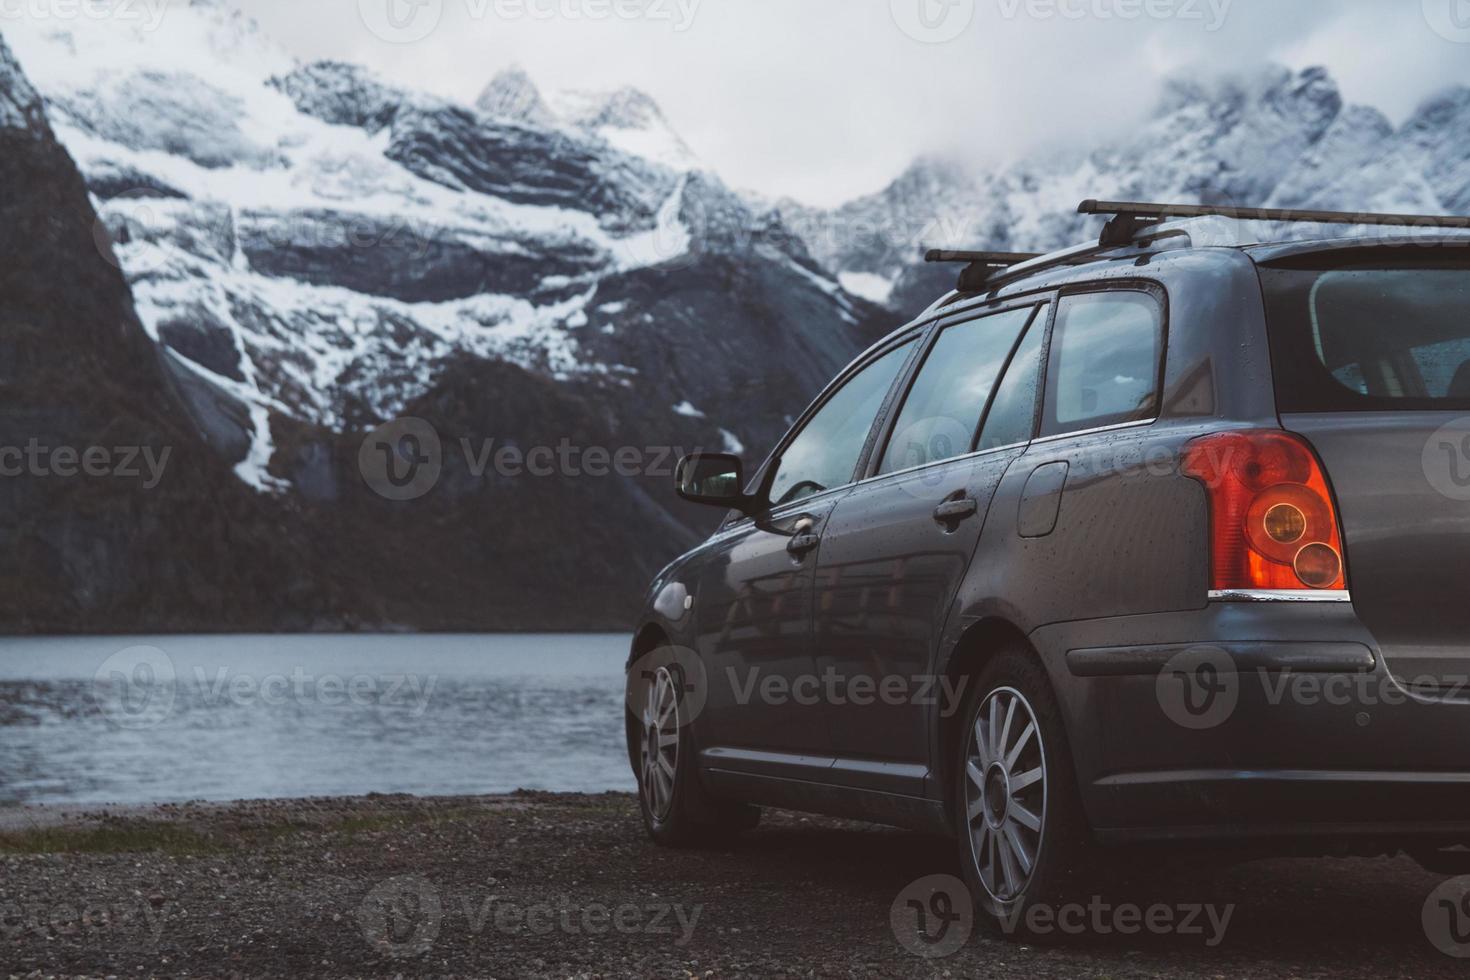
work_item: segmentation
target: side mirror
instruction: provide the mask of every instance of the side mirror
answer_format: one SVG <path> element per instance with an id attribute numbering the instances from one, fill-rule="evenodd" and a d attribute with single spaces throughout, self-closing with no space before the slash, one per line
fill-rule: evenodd
<path id="1" fill-rule="evenodd" d="M 742 462 L 738 456 L 721 453 L 694 453 L 681 460 L 676 471 L 676 490 L 680 497 L 691 502 L 747 512 L 751 509 L 751 498 L 745 494 Z"/>

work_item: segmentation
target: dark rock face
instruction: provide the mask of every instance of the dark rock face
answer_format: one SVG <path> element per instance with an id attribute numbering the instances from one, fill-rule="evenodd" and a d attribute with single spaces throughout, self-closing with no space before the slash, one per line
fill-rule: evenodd
<path id="1" fill-rule="evenodd" d="M 0 482 L 0 623 L 14 631 L 137 630 L 158 624 L 181 629 L 244 629 L 274 620 L 286 625 L 308 622 L 284 598 L 288 591 L 307 599 L 302 608 L 329 606 L 325 591 L 302 570 L 300 550 L 272 533 L 276 521 L 189 425 L 155 347 L 135 316 L 129 290 L 110 253 L 99 250 L 92 235 L 96 221 L 82 176 L 54 138 L 34 94 L 0 38 L 0 186 L 26 191 L 0 195 L 0 247 L 10 258 L 0 266 L 0 335 L 8 365 L 0 385 L 0 440 L 7 472 Z"/>
<path id="2" fill-rule="evenodd" d="M 581 280 L 601 270 L 606 258 L 583 243 L 569 242 L 552 243 L 512 234 L 499 241 L 486 241 L 482 235 L 403 218 L 387 218 L 337 211 L 296 211 L 284 213 L 250 212 L 240 218 L 238 244 L 256 272 L 320 285 L 338 286 L 364 294 L 391 297 L 407 302 L 440 302 L 485 294 L 533 294 L 546 278 L 557 276 Z"/>
<path id="3" fill-rule="evenodd" d="M 534 128 L 513 123 L 490 121 L 465 108 L 452 107 L 404 109 L 396 116 L 386 156 L 413 173 L 447 187 L 478 192 L 516 204 L 560 207 L 597 214 L 621 215 L 630 212 L 647 212 L 663 195 L 643 196 L 633 191 L 630 182 L 606 179 L 605 153 L 558 130 Z M 650 171 L 648 184 L 671 186 L 671 180 L 658 181 Z"/>
<path id="4" fill-rule="evenodd" d="M 155 177 L 128 166 L 115 165 L 104 168 L 99 168 L 86 175 L 87 187 L 95 196 L 104 201 L 125 196 L 136 198 L 150 197 L 162 199 L 185 199 L 188 195 Z"/>
<path id="5" fill-rule="evenodd" d="M 197 306 L 188 310 L 186 315 L 164 319 L 156 326 L 159 339 L 170 348 L 189 360 L 223 377 L 236 381 L 245 380 L 241 368 L 241 356 L 230 330 L 206 308 Z"/>
<path id="6" fill-rule="evenodd" d="M 403 92 L 380 82 L 360 67 L 344 63 L 327 61 L 303 66 L 287 75 L 272 79 L 269 84 L 290 97 L 301 111 L 329 123 L 357 127 L 374 134 L 392 123 L 405 97 Z"/>

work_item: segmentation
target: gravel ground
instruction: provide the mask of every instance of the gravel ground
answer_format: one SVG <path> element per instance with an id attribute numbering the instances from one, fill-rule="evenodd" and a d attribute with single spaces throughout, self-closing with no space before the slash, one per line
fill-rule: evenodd
<path id="1" fill-rule="evenodd" d="M 1060 942 L 1022 943 L 969 929 L 962 910 L 913 882 L 955 870 L 949 843 L 907 833 L 833 820 L 768 812 L 762 828 L 725 851 L 671 852 L 647 843 L 631 796 L 521 795 L 433 800 L 399 797 L 86 810 L 41 808 L 0 811 L 0 975 L 729 977 L 816 976 L 1157 977 L 1465 977 L 1467 964 L 1435 949 L 1420 922 L 1427 898 L 1443 880 L 1406 859 L 1263 860 L 1234 865 L 1156 851 L 1123 857 L 1086 921 L 1130 927 L 1130 906 L 1188 927 L 1129 935 L 1089 933 Z M 914 937 L 913 895 L 927 912 L 927 943 Z"/>

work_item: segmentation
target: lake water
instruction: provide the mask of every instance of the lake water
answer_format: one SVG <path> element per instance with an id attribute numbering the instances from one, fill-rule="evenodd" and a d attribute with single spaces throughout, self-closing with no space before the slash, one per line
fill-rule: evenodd
<path id="1" fill-rule="evenodd" d="M 629 639 L 621 635 L 468 636 L 265 636 L 0 639 L 0 806 L 22 803 L 130 803 L 403 793 L 434 795 L 501 793 L 521 788 L 561 791 L 631 790 L 635 785 L 624 748 L 622 671 Z"/>

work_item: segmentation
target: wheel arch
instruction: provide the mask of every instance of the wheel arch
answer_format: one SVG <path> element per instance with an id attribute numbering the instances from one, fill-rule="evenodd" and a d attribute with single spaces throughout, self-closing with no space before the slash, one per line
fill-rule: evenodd
<path id="1" fill-rule="evenodd" d="M 935 772 L 940 792 L 948 813 L 952 811 L 954 784 L 954 766 L 969 704 L 976 695 L 975 687 L 984 669 L 1001 650 L 1010 649 L 1021 651 L 1034 660 L 1047 676 L 1054 696 L 1060 697 L 1040 652 L 1025 633 L 1013 620 L 1001 615 L 991 615 L 979 619 L 967 626 L 954 644 L 941 669 L 944 696 L 938 719 Z"/>
<path id="2" fill-rule="evenodd" d="M 672 641 L 662 626 L 655 622 L 644 623 L 634 635 L 625 669 L 625 674 L 633 669 L 634 665 L 639 658 L 662 646 L 670 645 Z M 638 770 L 638 721 L 628 707 L 627 691 L 634 678 L 630 676 L 625 679 L 625 745 L 630 766 L 636 774 Z"/>

